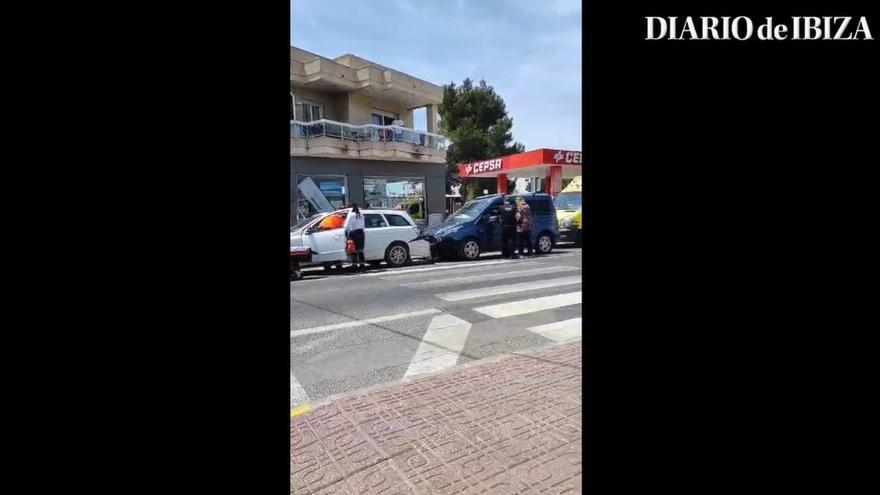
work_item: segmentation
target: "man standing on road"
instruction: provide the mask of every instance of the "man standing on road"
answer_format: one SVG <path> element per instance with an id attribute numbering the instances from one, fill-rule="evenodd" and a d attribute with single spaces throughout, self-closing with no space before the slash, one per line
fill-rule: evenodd
<path id="1" fill-rule="evenodd" d="M 501 238 L 502 248 L 502 257 L 507 258 L 515 258 L 515 249 L 514 240 L 516 237 L 516 208 L 512 201 L 512 197 L 505 197 L 500 213 L 501 213 L 502 234 Z"/>
<path id="2" fill-rule="evenodd" d="M 532 214 L 529 206 L 522 197 L 517 197 L 517 225 L 518 249 L 520 258 L 524 256 L 524 244 L 527 248 L 528 256 L 533 256 L 531 240 L 532 218 Z"/>

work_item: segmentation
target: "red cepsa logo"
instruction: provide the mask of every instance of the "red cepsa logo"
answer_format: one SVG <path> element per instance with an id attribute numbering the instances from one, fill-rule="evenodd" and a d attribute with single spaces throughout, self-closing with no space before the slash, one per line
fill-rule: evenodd
<path id="1" fill-rule="evenodd" d="M 501 170 L 502 166 L 502 158 L 479 162 L 475 162 L 471 164 L 467 164 L 465 167 L 465 175 L 477 174 L 492 171 Z"/>
<path id="2" fill-rule="evenodd" d="M 560 150 L 556 152 L 553 156 L 555 163 L 580 164 L 582 159 L 582 152 L 570 152 L 572 151 L 565 152 Z"/>

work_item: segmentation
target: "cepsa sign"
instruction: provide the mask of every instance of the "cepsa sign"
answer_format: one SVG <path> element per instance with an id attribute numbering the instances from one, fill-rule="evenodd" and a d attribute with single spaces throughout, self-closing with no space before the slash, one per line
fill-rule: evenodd
<path id="1" fill-rule="evenodd" d="M 553 155 L 554 163 L 577 164 L 581 164 L 582 160 L 582 152 L 567 151 L 557 150 Z"/>
<path id="2" fill-rule="evenodd" d="M 502 158 L 497 158 L 495 159 L 489 160 L 462 165 L 460 169 L 460 176 L 468 176 L 488 172 L 497 171 L 502 169 Z"/>

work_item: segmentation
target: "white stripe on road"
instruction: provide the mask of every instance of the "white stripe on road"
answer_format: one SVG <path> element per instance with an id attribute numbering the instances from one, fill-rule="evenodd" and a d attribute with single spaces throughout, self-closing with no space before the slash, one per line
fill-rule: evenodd
<path id="1" fill-rule="evenodd" d="M 382 280 L 403 283 L 423 282 L 433 280 L 445 280 L 450 277 L 469 275 L 505 273 L 510 273 L 510 271 L 522 267 L 530 267 L 541 266 L 541 263 L 533 262 L 526 262 L 517 265 L 495 266 L 484 266 L 481 264 L 474 264 L 457 266 L 458 270 L 452 271 L 421 273 L 412 273 L 386 277 L 382 277 Z"/>
<path id="2" fill-rule="evenodd" d="M 390 269 L 379 272 L 364 273 L 363 276 L 384 276 L 389 277 L 400 274 L 416 273 L 451 269 L 463 266 L 483 266 L 499 264 L 512 263 L 517 260 L 511 260 L 505 259 L 503 260 L 498 260 L 479 262 L 444 263 L 438 266 L 405 268 L 399 269 Z"/>
<path id="3" fill-rule="evenodd" d="M 435 295 L 439 298 L 448 301 L 457 301 L 512 293 L 578 284 L 582 282 L 581 276 L 566 277 L 513 284 L 451 292 Z"/>
<path id="4" fill-rule="evenodd" d="M 493 318 L 502 318 L 562 307 L 581 303 L 582 295 L 581 291 L 567 293 L 548 296 L 539 298 L 529 299 L 474 308 L 475 311 L 485 314 Z"/>
<path id="5" fill-rule="evenodd" d="M 441 311 L 437 309 L 428 309 L 413 312 L 397 314 L 339 323 L 297 330 L 291 330 L 290 335 L 291 337 L 311 334 L 335 330 L 374 324 L 432 314 L 440 313 Z"/>
<path id="6" fill-rule="evenodd" d="M 529 328 L 527 330 L 541 335 L 555 342 L 563 342 L 581 338 L 582 334 L 582 319 L 579 317 L 548 324 Z"/>
<path id="7" fill-rule="evenodd" d="M 575 271 L 580 270 L 580 267 L 564 266 L 546 266 L 533 269 L 496 273 L 485 273 L 477 275 L 473 275 L 416 282 L 405 283 L 400 285 L 407 288 L 422 289 L 459 285 L 469 283 L 516 278 L 520 278 L 538 275 L 544 275 L 552 273 Z M 538 263 L 528 264 L 517 265 L 517 268 L 528 266 L 540 265 Z"/>
<path id="8" fill-rule="evenodd" d="M 446 369 L 455 366 L 466 341 L 472 324 L 466 321 L 449 314 L 434 316 L 404 376 L 405 377 Z"/>
<path id="9" fill-rule="evenodd" d="M 290 375 L 290 408 L 309 403 L 309 397 L 292 372 Z"/>

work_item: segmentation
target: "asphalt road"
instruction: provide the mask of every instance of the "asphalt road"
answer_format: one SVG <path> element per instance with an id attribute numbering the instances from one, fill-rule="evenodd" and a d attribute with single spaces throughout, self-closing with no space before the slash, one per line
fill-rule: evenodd
<path id="1" fill-rule="evenodd" d="M 398 269 L 374 268 L 359 274 L 338 273 L 329 275 L 321 269 L 306 270 L 304 280 L 291 282 L 291 407 L 316 404 L 330 396 L 423 374 L 445 370 L 475 360 L 579 339 L 581 334 L 581 249 L 557 247 L 550 255 L 507 261 L 490 252 L 474 262 L 419 263 Z"/>

